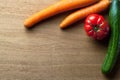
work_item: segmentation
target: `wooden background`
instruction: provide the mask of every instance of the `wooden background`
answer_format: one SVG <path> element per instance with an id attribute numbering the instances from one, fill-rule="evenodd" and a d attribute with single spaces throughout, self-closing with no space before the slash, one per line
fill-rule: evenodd
<path id="1" fill-rule="evenodd" d="M 107 45 L 108 40 L 106 40 L 102 42 L 98 42 L 86 36 L 86 33 L 84 32 L 83 25 L 83 21 L 81 21 L 62 31 L 59 27 L 60 22 L 67 16 L 70 12 L 65 13 L 55 16 L 44 21 L 38 24 L 33 28 L 29 30 L 25 29 L 23 25 L 24 19 L 25 19 L 32 14 L 60 0 L 0 0 L 0 80 L 120 80 L 120 69 L 119 60 L 116 67 L 112 74 L 106 76 L 101 73 L 101 66 L 103 62 L 105 55 L 107 51 Z M 107 15 L 106 13 L 105 16 Z"/>

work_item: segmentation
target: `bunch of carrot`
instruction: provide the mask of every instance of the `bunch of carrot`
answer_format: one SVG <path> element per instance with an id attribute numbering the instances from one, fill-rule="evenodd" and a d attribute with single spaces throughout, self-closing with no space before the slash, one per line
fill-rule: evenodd
<path id="1" fill-rule="evenodd" d="M 33 26 L 37 23 L 50 17 L 60 13 L 75 9 L 79 9 L 80 7 L 80 10 L 74 12 L 69 15 L 64 19 L 60 25 L 60 28 L 65 28 L 74 23 L 77 21 L 78 21 L 84 18 L 90 14 L 94 13 L 98 13 L 108 8 L 109 4 L 110 4 L 110 0 L 62 0 L 52 5 L 47 8 L 42 10 L 39 12 L 34 14 L 27 19 L 25 20 L 24 25 L 27 28 L 29 28 Z M 83 8 L 84 7 L 86 8 Z"/>

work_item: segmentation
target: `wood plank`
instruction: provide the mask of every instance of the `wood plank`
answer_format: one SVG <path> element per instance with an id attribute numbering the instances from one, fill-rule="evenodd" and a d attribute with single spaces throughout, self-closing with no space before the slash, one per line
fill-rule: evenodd
<path id="1" fill-rule="evenodd" d="M 120 75 L 119 77 L 120 72 L 119 67 L 119 61 L 114 72 L 112 76 L 106 77 L 101 73 L 101 66 L 104 58 L 107 51 L 107 42 L 109 41 L 102 42 L 98 42 L 86 36 L 86 34 L 83 29 L 84 21 L 81 21 L 62 31 L 59 27 L 60 22 L 71 12 L 69 12 L 57 15 L 42 22 L 41 22 L 32 29 L 28 30 L 24 28 L 23 23 L 24 19 L 31 15 L 32 14 L 60 0 L 6 0 L 0 0 L 0 80 L 109 80 L 107 79 L 114 80 L 120 80 Z M 107 15 L 106 13 L 105 16 Z"/>

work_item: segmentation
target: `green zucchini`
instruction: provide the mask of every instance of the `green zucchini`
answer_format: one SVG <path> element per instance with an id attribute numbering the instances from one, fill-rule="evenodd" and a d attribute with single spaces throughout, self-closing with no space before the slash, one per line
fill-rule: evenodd
<path id="1" fill-rule="evenodd" d="M 105 74 L 110 73 L 112 70 L 116 62 L 118 55 L 120 51 L 120 44 L 119 46 L 120 42 L 120 4 L 119 0 L 112 0 L 112 2 L 110 6 L 109 17 L 110 29 L 111 27 L 110 38 L 108 48 L 108 52 L 107 53 L 104 61 L 102 67 L 102 72 Z"/>

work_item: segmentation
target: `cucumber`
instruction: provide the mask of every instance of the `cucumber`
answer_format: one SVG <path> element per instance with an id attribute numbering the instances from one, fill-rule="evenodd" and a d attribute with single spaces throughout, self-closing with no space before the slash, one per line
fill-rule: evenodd
<path id="1" fill-rule="evenodd" d="M 108 48 L 108 52 L 107 53 L 104 61 L 102 67 L 102 72 L 105 74 L 110 73 L 112 70 L 116 62 L 118 55 L 120 51 L 120 1 L 118 0 L 112 0 L 112 2 L 110 6 L 109 17 L 110 29 L 111 27 L 110 38 Z"/>

